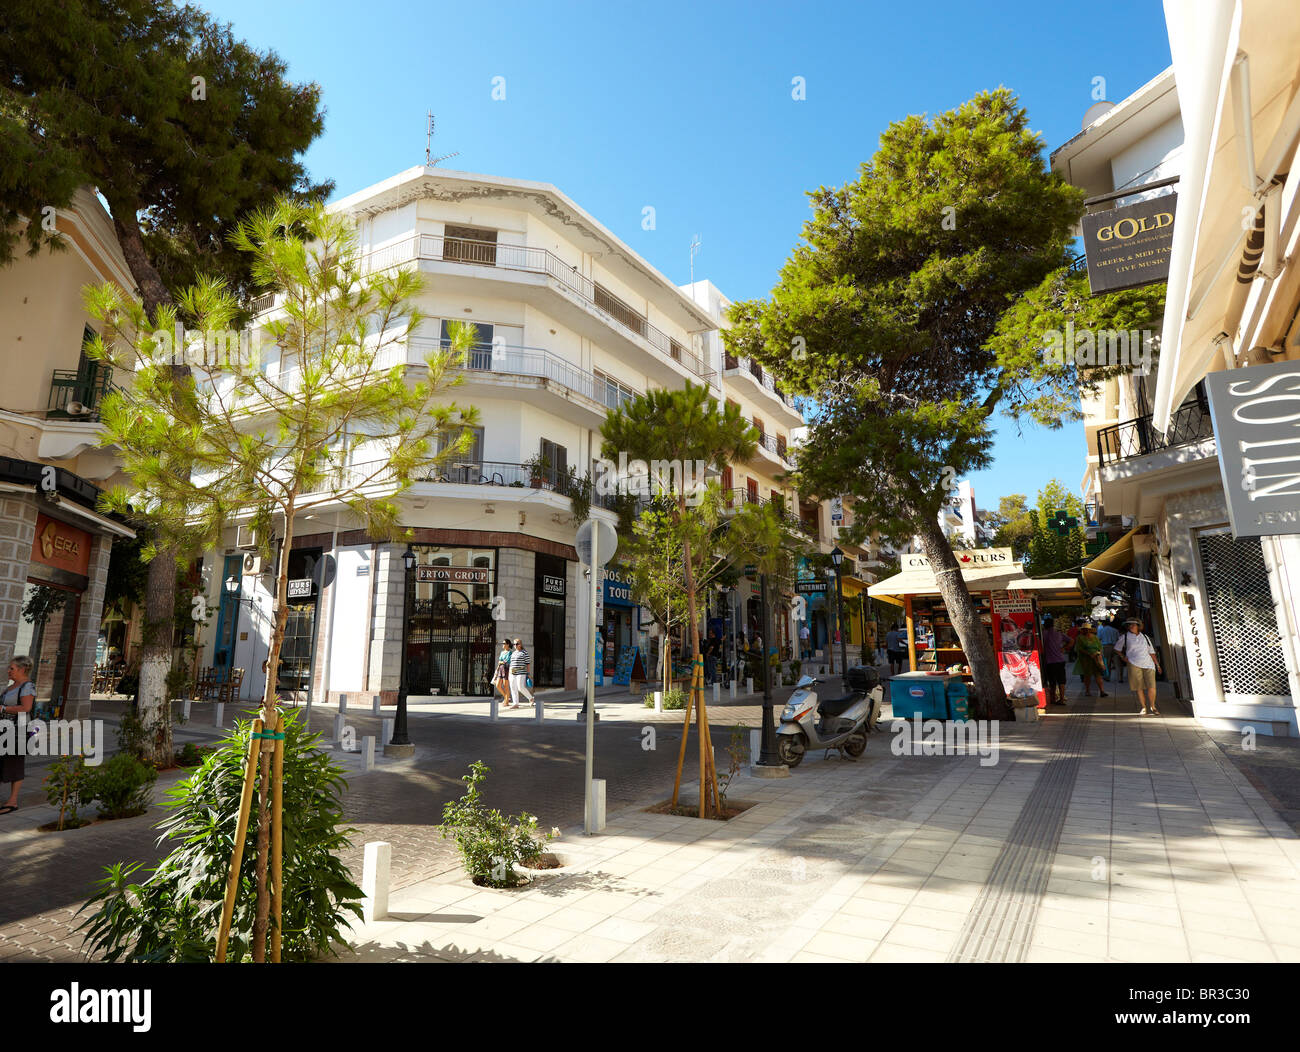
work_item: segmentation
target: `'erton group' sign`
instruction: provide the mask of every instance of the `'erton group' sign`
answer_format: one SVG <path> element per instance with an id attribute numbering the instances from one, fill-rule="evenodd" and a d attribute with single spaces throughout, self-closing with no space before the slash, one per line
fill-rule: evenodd
<path id="1" fill-rule="evenodd" d="M 1300 362 L 1280 362 L 1263 365 L 1209 373 L 1205 379 L 1232 531 L 1235 537 L 1300 534 Z"/>
<path id="2" fill-rule="evenodd" d="M 1107 211 L 1085 215 L 1081 220 L 1090 287 L 1093 295 L 1137 287 L 1167 279 L 1168 275 L 1177 194 L 1168 194 Z"/>

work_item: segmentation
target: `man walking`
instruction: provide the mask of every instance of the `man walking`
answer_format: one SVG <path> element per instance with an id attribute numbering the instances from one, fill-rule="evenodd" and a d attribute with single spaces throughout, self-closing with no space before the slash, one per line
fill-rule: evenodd
<path id="1" fill-rule="evenodd" d="M 1042 621 L 1042 650 L 1041 654 L 1043 682 L 1046 691 L 1048 706 L 1066 704 L 1066 654 L 1069 644 L 1066 636 L 1054 628 L 1054 618 L 1047 614 Z"/>
<path id="2" fill-rule="evenodd" d="M 1111 671 L 1114 648 L 1120 634 L 1116 628 L 1108 621 L 1100 624 L 1097 630 L 1097 636 L 1102 645 L 1102 659 L 1104 666 L 1104 673 L 1106 681 L 1111 681 Z"/>
<path id="3" fill-rule="evenodd" d="M 1142 707 L 1139 715 L 1160 715 L 1155 704 L 1156 685 L 1155 678 L 1160 669 L 1159 656 L 1150 638 L 1141 631 L 1142 622 L 1135 618 L 1126 621 L 1126 632 L 1115 645 L 1113 653 L 1127 663 L 1130 686 L 1138 696 L 1139 703 Z"/>
<path id="4" fill-rule="evenodd" d="M 513 648 L 510 659 L 510 672 L 509 681 L 512 701 L 505 708 L 520 708 L 520 695 L 528 697 L 530 701 L 535 700 L 528 688 L 527 682 L 530 663 L 530 656 L 524 648 L 521 639 L 515 638 L 513 642 Z"/>
<path id="5" fill-rule="evenodd" d="M 808 661 L 811 657 L 810 632 L 807 622 L 804 621 L 800 623 L 799 635 L 800 643 L 800 655 L 801 661 Z"/>
<path id="6" fill-rule="evenodd" d="M 890 629 L 886 634 L 886 647 L 887 655 L 890 666 L 890 676 L 901 674 L 904 657 L 904 634 L 899 628 L 898 623 L 893 623 Z"/>

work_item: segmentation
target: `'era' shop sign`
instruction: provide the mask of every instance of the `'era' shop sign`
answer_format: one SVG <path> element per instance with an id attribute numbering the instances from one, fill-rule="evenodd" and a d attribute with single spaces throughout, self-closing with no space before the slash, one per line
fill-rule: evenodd
<path id="1" fill-rule="evenodd" d="M 1285 362 L 1214 372 L 1205 377 L 1231 528 L 1235 537 L 1300 534 L 1300 363 Z"/>
<path id="2" fill-rule="evenodd" d="M 88 574 L 91 534 L 38 513 L 36 533 L 31 556 L 33 561 L 84 576 Z"/>
<path id="3" fill-rule="evenodd" d="M 1167 280 L 1177 194 L 1168 194 L 1127 206 L 1082 216 L 1082 229 L 1091 294 L 1096 295 Z"/>

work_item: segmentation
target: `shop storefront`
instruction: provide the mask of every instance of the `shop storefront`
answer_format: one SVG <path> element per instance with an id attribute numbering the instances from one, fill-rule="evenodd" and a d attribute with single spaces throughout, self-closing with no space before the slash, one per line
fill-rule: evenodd
<path id="1" fill-rule="evenodd" d="M 0 512 L 13 529 L 9 538 L 0 541 L 0 577 L 23 584 L 0 601 L 0 650 L 7 656 L 26 655 L 32 658 L 38 711 L 79 718 L 88 714 L 108 558 L 115 537 L 132 538 L 132 531 L 94 511 L 99 489 L 70 472 L 31 462 L 0 458 Z M 53 489 L 42 489 L 43 478 L 52 479 Z"/>
<path id="2" fill-rule="evenodd" d="M 639 627 L 636 623 L 638 606 L 632 597 L 630 580 L 616 569 L 606 569 L 603 596 L 603 620 L 601 631 L 604 646 L 603 671 L 606 679 L 614 674 L 620 654 L 639 640 Z"/>
<path id="3" fill-rule="evenodd" d="M 408 603 L 407 668 L 408 690 L 411 695 L 490 695 L 496 652 L 496 621 L 493 616 L 492 596 L 496 593 L 497 551 L 415 544 L 416 565 L 412 573 L 413 594 Z"/>

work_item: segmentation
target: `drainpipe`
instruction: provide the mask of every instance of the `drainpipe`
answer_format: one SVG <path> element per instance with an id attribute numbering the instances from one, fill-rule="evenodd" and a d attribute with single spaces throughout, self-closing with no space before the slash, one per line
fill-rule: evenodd
<path id="1" fill-rule="evenodd" d="M 367 610 L 365 620 L 367 627 L 365 638 L 363 658 L 363 680 L 362 691 L 370 691 L 370 661 L 372 642 L 374 631 L 374 596 L 377 585 L 377 554 L 378 542 L 372 541 L 369 564 L 371 586 L 367 593 Z"/>

